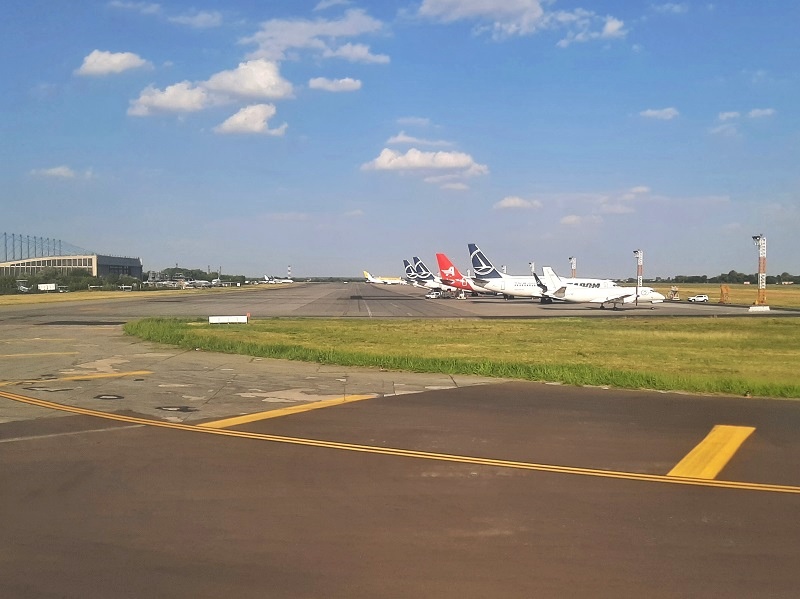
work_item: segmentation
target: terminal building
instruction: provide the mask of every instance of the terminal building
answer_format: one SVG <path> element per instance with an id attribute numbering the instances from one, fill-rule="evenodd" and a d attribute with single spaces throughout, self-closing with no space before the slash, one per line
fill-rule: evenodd
<path id="1" fill-rule="evenodd" d="M 143 272 L 141 258 L 124 257 L 96 254 L 65 244 L 60 241 L 20 235 L 11 236 L 4 233 L 3 237 L 5 242 L 4 251 L 0 253 L 5 259 L 0 265 L 0 275 L 20 276 L 37 274 L 44 269 L 55 269 L 61 272 L 67 272 L 75 270 L 85 270 L 95 277 L 102 277 L 112 275 L 127 275 L 141 280 Z"/>

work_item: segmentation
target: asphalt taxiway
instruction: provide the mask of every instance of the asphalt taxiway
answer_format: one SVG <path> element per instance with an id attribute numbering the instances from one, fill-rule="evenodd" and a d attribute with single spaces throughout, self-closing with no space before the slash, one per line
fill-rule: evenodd
<path id="1" fill-rule="evenodd" d="M 229 314 L 360 317 L 462 317 L 541 314 L 550 307 L 521 302 L 426 301 L 413 292 L 351 283 L 225 294 L 197 293 L 183 296 L 0 308 L 0 531 L 1 595 L 11 597 L 140 597 L 144 596 L 331 597 L 794 597 L 800 585 L 800 523 L 796 517 L 800 501 L 800 405 L 796 402 L 613 390 L 332 367 L 174 349 L 123 336 L 120 323 L 139 316 Z M 649 309 L 614 312 L 581 308 L 581 314 L 653 314 Z M 730 307 L 677 305 L 669 308 L 689 311 L 734 310 Z"/>

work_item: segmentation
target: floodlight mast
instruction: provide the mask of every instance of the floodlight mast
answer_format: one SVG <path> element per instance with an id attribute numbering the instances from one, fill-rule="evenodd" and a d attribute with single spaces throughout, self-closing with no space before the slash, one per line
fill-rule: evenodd
<path id="1" fill-rule="evenodd" d="M 759 248 L 758 277 L 758 295 L 756 305 L 767 305 L 766 294 L 766 237 L 762 234 L 752 236 L 754 243 Z"/>
<path id="2" fill-rule="evenodd" d="M 643 281 L 643 250 L 638 249 L 633 252 L 636 257 L 637 261 L 637 273 L 636 296 L 635 303 L 638 307 L 639 290 L 642 285 Z"/>
<path id="3" fill-rule="evenodd" d="M 569 258 L 571 270 L 571 277 L 574 278 L 576 277 L 576 265 L 577 261 L 576 257 L 570 256 Z"/>

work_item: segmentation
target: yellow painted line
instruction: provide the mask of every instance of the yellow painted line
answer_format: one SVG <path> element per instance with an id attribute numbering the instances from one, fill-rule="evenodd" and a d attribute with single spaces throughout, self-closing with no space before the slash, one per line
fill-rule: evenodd
<path id="1" fill-rule="evenodd" d="M 58 355 L 74 355 L 80 353 L 75 351 L 76 352 L 51 352 L 29 353 L 4 354 L 0 354 L 0 357 L 6 358 L 27 357 L 51 356 Z"/>
<path id="2" fill-rule="evenodd" d="M 196 425 L 203 428 L 220 429 L 235 426 L 252 422 L 320 409 L 373 398 L 378 396 L 371 394 L 369 395 L 351 395 L 340 398 L 307 403 L 269 411 L 254 413 L 200 424 Z"/>
<path id="3" fill-rule="evenodd" d="M 14 381 L 4 381 L 0 380 L 0 387 L 11 385 L 29 385 L 65 381 L 90 380 L 108 378 L 117 378 L 131 376 L 139 376 L 152 374 L 152 371 L 144 370 L 139 371 L 133 371 L 114 373 L 98 373 L 81 375 L 77 375 L 47 379 L 20 380 Z"/>
<path id="4" fill-rule="evenodd" d="M 198 432 L 236 438 L 249 439 L 296 445 L 429 460 L 525 470 L 578 475 L 605 478 L 718 488 L 793 494 L 800 495 L 800 486 L 795 486 L 690 478 L 572 467 L 512 461 L 437 453 L 309 439 L 289 437 L 232 430 L 203 428 L 193 425 L 160 421 L 103 412 L 59 404 L 11 393 L 0 391 L 0 397 L 40 407 L 135 424 L 140 424 L 167 429 Z"/>
<path id="5" fill-rule="evenodd" d="M 667 476 L 671 476 L 704 479 L 715 479 L 746 439 L 756 430 L 752 427 L 721 425 L 716 425 L 707 436 L 670 471 Z"/>

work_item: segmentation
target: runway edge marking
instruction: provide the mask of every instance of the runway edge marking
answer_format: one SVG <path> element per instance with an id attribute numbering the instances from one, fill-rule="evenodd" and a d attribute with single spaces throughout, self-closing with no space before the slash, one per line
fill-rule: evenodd
<path id="1" fill-rule="evenodd" d="M 411 458 L 524 470 L 579 475 L 606 478 L 696 486 L 757 491 L 800 495 L 800 486 L 795 486 L 715 480 L 581 468 L 446 454 L 309 439 L 298 438 L 223 429 L 202 428 L 198 426 L 139 418 L 53 403 L 0 390 L 0 396 L 10 400 L 41 407 L 135 424 L 142 424 L 155 427 L 280 443 Z"/>

